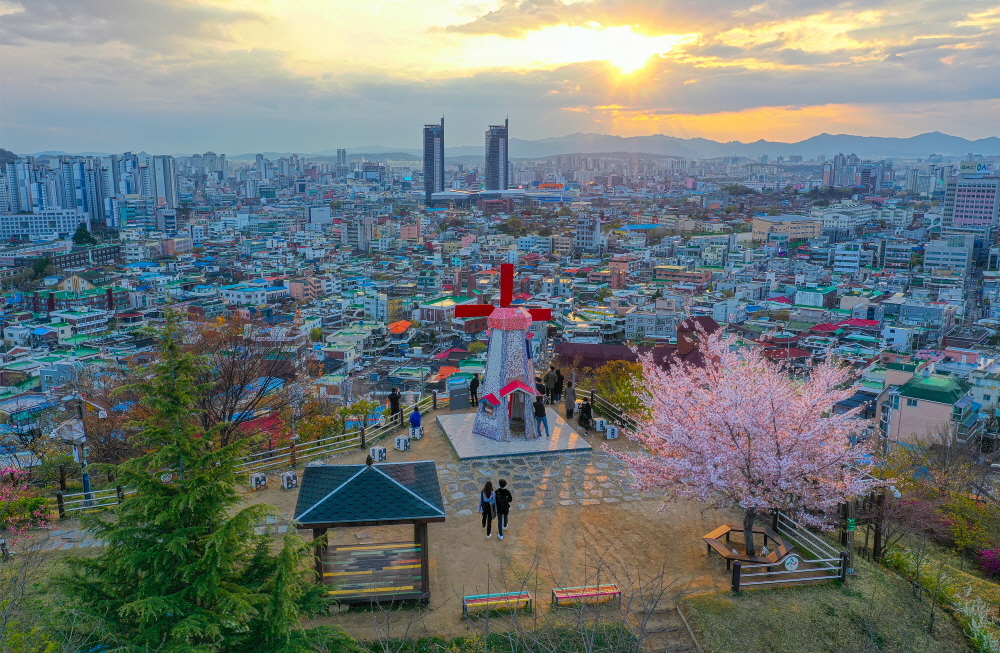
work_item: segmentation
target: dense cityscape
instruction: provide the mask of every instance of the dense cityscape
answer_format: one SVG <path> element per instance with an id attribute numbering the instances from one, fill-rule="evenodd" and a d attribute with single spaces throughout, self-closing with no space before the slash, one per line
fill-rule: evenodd
<path id="1" fill-rule="evenodd" d="M 813 3 L 784 0 L 442 0 L 436 3 L 239 0 L 0 0 L 0 653 L 1000 653 L 1000 11 L 995 0 Z"/>

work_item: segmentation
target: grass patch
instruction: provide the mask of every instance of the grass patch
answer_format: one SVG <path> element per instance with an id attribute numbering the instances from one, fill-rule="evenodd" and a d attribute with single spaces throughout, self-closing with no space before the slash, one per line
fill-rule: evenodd
<path id="1" fill-rule="evenodd" d="M 835 583 L 746 591 L 737 596 L 724 593 L 694 597 L 685 601 L 692 623 L 703 645 L 713 653 L 800 653 L 805 651 L 839 653 L 846 651 L 854 653 L 964 653 L 971 650 L 967 638 L 952 617 L 938 608 L 933 633 L 927 633 L 930 615 L 930 603 L 914 597 L 909 583 L 894 573 L 857 560 L 858 576 L 851 578 L 845 588 Z"/>
<path id="2" fill-rule="evenodd" d="M 469 636 L 446 639 L 437 637 L 362 643 L 362 649 L 375 653 L 383 653 L 388 650 L 398 653 L 481 653 L 485 651 L 492 653 L 578 653 L 582 651 L 593 653 L 639 653 L 639 641 L 627 628 L 619 624 L 607 624 L 585 629 L 554 627 L 531 631 L 518 631 L 491 633 L 485 636 Z"/>

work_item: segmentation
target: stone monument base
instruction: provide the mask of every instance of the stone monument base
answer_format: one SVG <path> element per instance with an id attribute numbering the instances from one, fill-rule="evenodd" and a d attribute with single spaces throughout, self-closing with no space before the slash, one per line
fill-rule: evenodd
<path id="1" fill-rule="evenodd" d="M 439 414 L 436 418 L 439 425 L 449 440 L 459 459 L 464 460 L 497 457 L 509 457 L 541 454 L 590 451 L 593 447 L 569 423 L 552 408 L 547 408 L 547 419 L 551 436 L 531 439 L 515 438 L 508 442 L 496 441 L 473 433 L 472 429 L 475 421 L 476 412 L 445 414 Z M 599 433 L 591 432 L 590 438 L 599 438 Z"/>

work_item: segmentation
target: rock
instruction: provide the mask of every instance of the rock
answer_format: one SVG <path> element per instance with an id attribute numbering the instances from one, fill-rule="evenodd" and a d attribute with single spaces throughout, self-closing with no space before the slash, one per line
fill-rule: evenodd
<path id="1" fill-rule="evenodd" d="M 474 512 L 470 509 L 465 509 L 458 511 L 456 514 L 457 517 L 465 517 L 472 516 Z"/>

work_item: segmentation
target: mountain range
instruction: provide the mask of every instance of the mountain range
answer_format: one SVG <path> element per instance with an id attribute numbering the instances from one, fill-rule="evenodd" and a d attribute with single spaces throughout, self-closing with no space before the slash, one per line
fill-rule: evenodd
<path id="1" fill-rule="evenodd" d="M 755 158 L 765 155 L 770 157 L 800 155 L 810 160 L 821 154 L 831 157 L 838 153 L 853 153 L 866 158 L 894 157 L 898 158 L 927 157 L 933 154 L 960 158 L 970 153 L 989 156 L 1000 155 L 1000 137 L 971 140 L 934 131 L 906 138 L 821 134 L 801 141 L 789 143 L 763 140 L 747 143 L 739 141 L 721 142 L 703 138 L 683 138 L 661 135 L 627 137 L 580 133 L 537 140 L 510 139 L 510 158 L 540 158 L 564 154 L 631 153 L 666 157 L 709 158 L 728 156 L 741 156 Z M 378 156 L 394 153 L 420 157 L 420 149 L 369 145 L 346 149 L 352 159 L 361 155 Z M 445 147 L 445 157 L 483 156 L 482 146 Z M 337 150 L 314 153 L 318 156 L 334 156 Z M 229 157 L 233 159 L 253 159 L 253 154 Z"/>
<path id="2" fill-rule="evenodd" d="M 581 133 L 535 140 L 512 138 L 510 142 L 510 156 L 515 159 L 538 158 L 569 154 L 592 155 L 614 153 L 622 156 L 637 155 L 661 157 L 708 158 L 728 156 L 740 156 L 752 158 L 800 155 L 808 160 L 822 154 L 829 158 L 838 153 L 852 153 L 865 158 L 925 158 L 933 154 L 949 157 L 963 157 L 970 153 L 988 156 L 1000 156 L 1000 138 L 993 137 L 971 140 L 938 132 L 931 132 L 906 138 L 821 134 L 801 141 L 789 143 L 763 140 L 747 143 L 739 141 L 721 142 L 703 138 L 680 138 L 661 134 L 629 137 Z M 351 159 L 365 158 L 419 161 L 423 153 L 420 149 L 370 145 L 346 149 Z M 445 148 L 446 157 L 471 162 L 482 159 L 483 147 L 478 145 Z M 316 152 L 305 156 L 321 158 L 336 157 L 336 149 Z M 253 160 L 257 153 L 228 156 L 229 160 Z M 287 152 L 261 152 L 266 158 L 273 159 L 292 154 Z M 48 151 L 34 155 L 62 155 L 67 153 Z"/>

